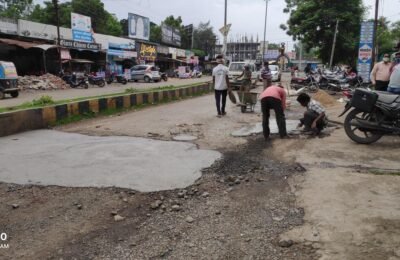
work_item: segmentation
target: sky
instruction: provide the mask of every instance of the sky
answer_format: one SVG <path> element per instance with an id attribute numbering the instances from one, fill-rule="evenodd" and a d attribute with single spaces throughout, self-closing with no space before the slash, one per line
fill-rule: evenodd
<path id="1" fill-rule="evenodd" d="M 217 31 L 224 25 L 224 0 L 117 0 L 102 0 L 107 11 L 111 13 L 116 14 L 119 19 L 127 18 L 129 12 L 148 17 L 154 22 L 158 24 L 170 15 L 181 16 L 184 24 L 192 24 L 197 25 L 201 22 L 205 22 L 210 21 L 222 43 L 222 35 Z M 259 40 L 263 40 L 264 28 L 265 9 L 266 5 L 264 0 L 228 0 L 228 13 L 227 22 L 232 24 L 231 32 L 229 38 L 235 39 L 240 35 L 253 36 L 255 40 L 258 34 Z M 292 38 L 279 28 L 279 24 L 285 23 L 288 19 L 288 14 L 284 14 L 282 10 L 285 8 L 285 0 L 269 0 L 268 7 L 266 40 L 272 43 L 278 43 L 285 42 L 288 46 L 290 50 L 293 46 L 293 42 Z M 380 0 L 379 15 L 384 15 L 390 20 L 395 21 L 400 20 L 400 0 Z M 369 8 L 368 18 L 373 18 L 374 12 L 375 0 L 363 0 L 365 5 Z M 36 0 L 35 3 L 40 3 L 44 0 Z M 58 0 L 64 2 L 68 0 Z"/>

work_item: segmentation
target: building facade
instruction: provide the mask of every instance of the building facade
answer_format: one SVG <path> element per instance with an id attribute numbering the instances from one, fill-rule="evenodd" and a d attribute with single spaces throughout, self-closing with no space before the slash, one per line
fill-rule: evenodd
<path id="1" fill-rule="evenodd" d="M 227 45 L 227 51 L 226 55 L 228 60 L 235 61 L 256 60 L 260 58 L 259 56 L 260 54 L 260 43 L 258 42 L 229 42 Z M 221 48 L 222 50 L 222 45 L 217 45 L 217 49 Z"/>

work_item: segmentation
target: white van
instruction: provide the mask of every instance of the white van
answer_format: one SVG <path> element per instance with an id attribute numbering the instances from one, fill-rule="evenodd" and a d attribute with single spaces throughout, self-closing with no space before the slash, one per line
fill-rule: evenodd
<path id="1" fill-rule="evenodd" d="M 254 63 L 242 62 L 231 62 L 229 66 L 229 71 L 228 75 L 229 79 L 232 79 L 241 75 L 244 69 L 245 64 L 246 65 L 249 65 L 250 69 L 250 70 L 252 73 L 252 80 L 258 80 L 260 79 L 260 75 L 256 68 L 256 66 Z"/>

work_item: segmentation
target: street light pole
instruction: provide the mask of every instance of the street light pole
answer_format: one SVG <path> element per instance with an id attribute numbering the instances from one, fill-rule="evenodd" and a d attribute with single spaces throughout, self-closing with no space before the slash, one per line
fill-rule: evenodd
<path id="1" fill-rule="evenodd" d="M 268 1 L 270 0 L 265 0 L 266 2 L 265 20 L 264 29 L 263 47 L 262 52 L 262 59 L 263 63 L 262 61 L 263 66 L 265 66 L 265 52 L 266 36 L 266 31 L 267 21 L 268 5 Z"/>
<path id="2" fill-rule="evenodd" d="M 338 30 L 339 20 L 338 18 L 336 21 L 336 23 L 334 37 L 332 49 L 331 54 L 330 60 L 329 67 L 332 68 L 333 60 L 335 49 L 336 42 Z"/>

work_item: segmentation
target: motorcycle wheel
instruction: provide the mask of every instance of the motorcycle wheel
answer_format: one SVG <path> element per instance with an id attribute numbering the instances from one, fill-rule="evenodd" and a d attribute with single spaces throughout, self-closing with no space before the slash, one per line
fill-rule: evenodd
<path id="1" fill-rule="evenodd" d="M 103 87 L 105 86 L 105 81 L 101 80 L 103 81 L 99 81 L 98 84 L 98 86 L 102 88 Z"/>
<path id="2" fill-rule="evenodd" d="M 307 87 L 308 92 L 312 93 L 316 93 L 319 89 L 319 86 L 317 84 L 311 83 L 313 84 L 309 84 Z"/>
<path id="3" fill-rule="evenodd" d="M 370 113 L 362 112 L 354 108 L 346 117 L 344 123 L 344 128 L 347 136 L 352 140 L 357 143 L 362 144 L 370 144 L 375 142 L 379 140 L 383 135 L 382 133 L 375 131 L 364 129 L 360 129 L 360 127 L 352 125 L 352 121 L 359 119 L 367 120 L 373 122 L 378 122 L 379 116 L 378 114 L 374 112 Z"/>
<path id="4" fill-rule="evenodd" d="M 120 82 L 124 85 L 128 84 L 127 83 L 127 80 L 125 79 L 124 79 Z"/>
<path id="5" fill-rule="evenodd" d="M 88 89 L 89 87 L 89 85 L 85 83 L 81 85 L 85 88 L 83 89 Z"/>

